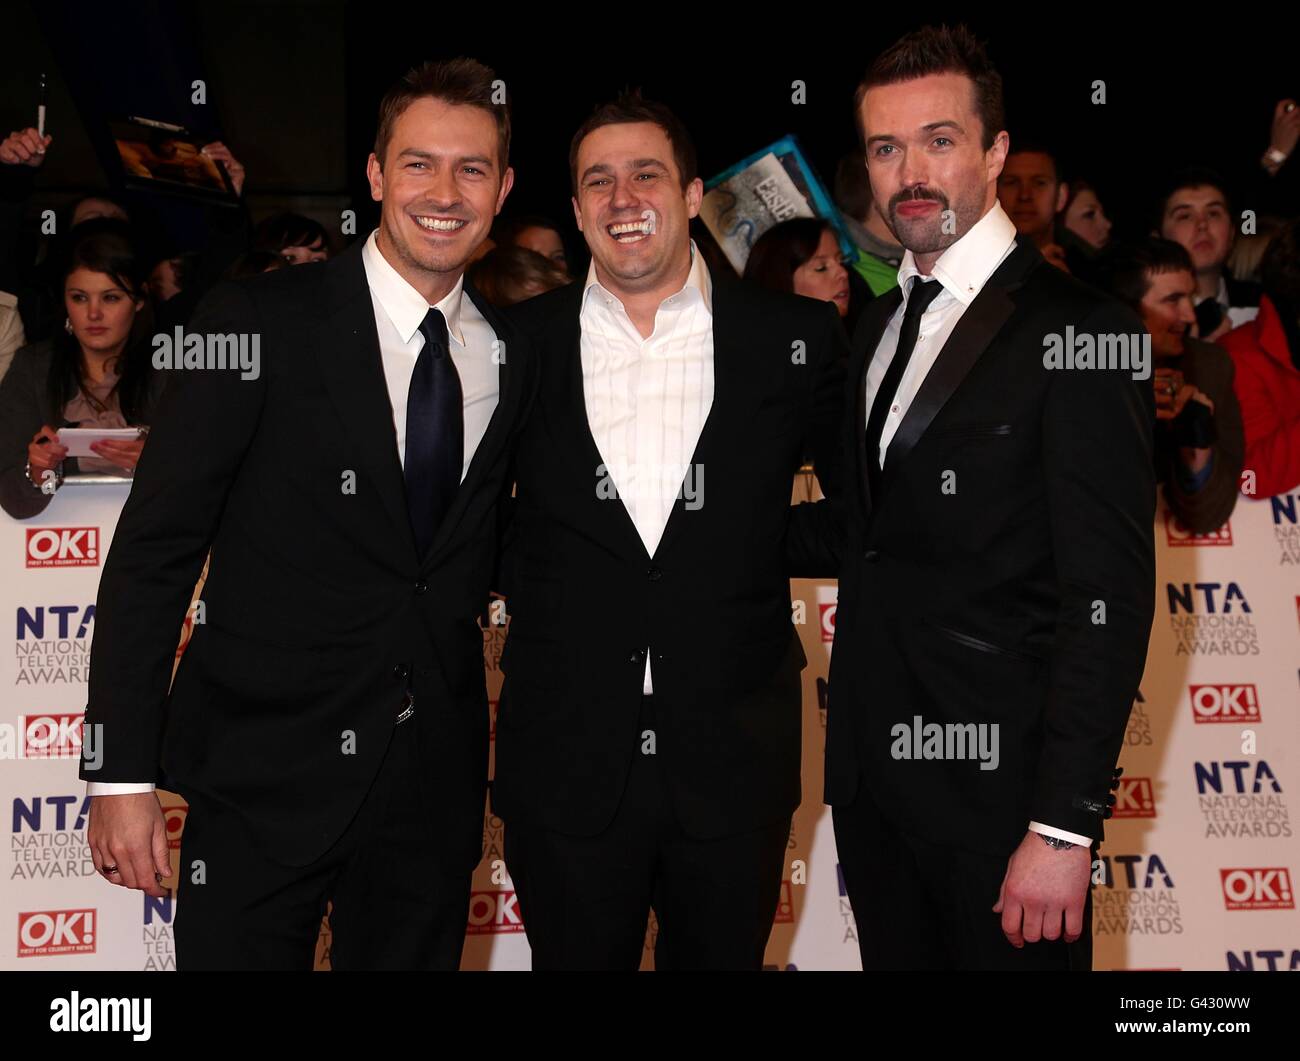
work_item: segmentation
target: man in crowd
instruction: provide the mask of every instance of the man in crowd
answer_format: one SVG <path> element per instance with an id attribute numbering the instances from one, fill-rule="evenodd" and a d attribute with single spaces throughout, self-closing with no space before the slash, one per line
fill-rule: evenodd
<path id="1" fill-rule="evenodd" d="M 416 68 L 384 96 L 368 172 L 372 197 L 383 204 L 379 229 L 338 258 L 219 287 L 205 300 L 190 328 L 192 336 L 239 336 L 261 348 L 250 373 L 213 367 L 174 370 L 115 535 L 99 591 L 86 722 L 102 758 L 81 765 L 92 799 L 88 839 L 96 869 L 112 883 L 157 895 L 169 868 L 167 835 L 153 783 L 184 794 L 189 806 L 181 853 L 175 933 L 178 969 L 311 969 L 322 914 L 330 900 L 334 968 L 457 968 L 464 938 L 471 872 L 481 855 L 489 728 L 479 616 L 490 591 L 509 451 L 532 388 L 528 351 L 502 319 L 463 282 L 463 269 L 511 189 L 509 112 L 494 100 L 493 71 L 465 58 Z M 209 547 L 212 559 L 193 635 L 171 684 L 178 631 Z"/>
<path id="2" fill-rule="evenodd" d="M 874 194 L 905 252 L 897 292 L 871 303 L 856 331 L 844 438 L 846 491 L 842 499 L 795 507 L 786 544 L 797 574 L 839 574 L 839 594 L 827 713 L 826 794 L 865 969 L 1068 969 L 1089 967 L 1091 847 L 1101 839 L 1116 759 L 1143 666 L 1154 601 L 1152 404 L 1149 380 L 1139 367 L 1070 369 L 1049 354 L 1067 333 L 1140 338 L 1141 324 L 1127 309 L 1048 265 L 997 202 L 997 185 L 1007 151 L 1000 76 L 969 30 L 928 27 L 900 39 L 874 62 L 857 92 L 858 115 Z"/>
<path id="3" fill-rule="evenodd" d="M 687 232 L 704 194 L 688 132 L 667 108 L 632 94 L 597 109 L 573 138 L 570 154 L 575 216 L 594 260 L 583 281 L 520 304 L 516 320 L 536 344 L 543 379 L 519 452 L 516 509 L 505 566 L 511 625 L 501 664 L 505 676 L 498 716 L 493 808 L 505 821 L 505 859 L 516 889 L 536 968 L 636 969 L 641 960 L 648 913 L 657 914 L 656 969 L 759 969 L 777 906 L 792 813 L 800 801 L 801 671 L 806 662 L 794 627 L 782 546 L 794 473 L 810 450 L 827 493 L 835 492 L 844 339 L 832 304 L 745 286 L 711 273 Z"/>

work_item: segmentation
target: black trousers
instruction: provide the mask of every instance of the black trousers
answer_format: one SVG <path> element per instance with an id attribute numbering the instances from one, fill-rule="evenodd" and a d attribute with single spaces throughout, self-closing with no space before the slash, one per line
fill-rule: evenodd
<path id="1" fill-rule="evenodd" d="M 864 784 L 851 805 L 832 807 L 837 852 L 855 919 L 863 970 L 928 970 L 1085 971 L 1091 968 L 1091 891 L 1085 903 L 1083 934 L 1075 944 L 1044 940 L 1017 949 L 1008 942 L 1001 928 L 1001 914 L 993 912 L 1011 853 L 998 857 L 926 841 L 899 832 L 882 814 Z"/>
<path id="2" fill-rule="evenodd" d="M 675 820 L 659 755 L 643 755 L 638 748 L 618 811 L 608 829 L 594 837 L 573 836 L 526 824 L 505 822 L 504 853 L 531 948 L 534 969 L 636 970 L 641 962 L 649 911 L 653 908 L 659 925 L 654 950 L 656 970 L 760 970 L 777 908 L 790 824 L 789 818 L 754 832 L 714 839 L 691 838 Z M 655 729 L 653 697 L 644 699 L 638 732 Z"/>
<path id="3" fill-rule="evenodd" d="M 443 869 L 436 836 L 430 836 L 419 782 L 416 725 L 414 717 L 396 725 L 379 772 L 358 813 L 339 840 L 317 861 L 305 867 L 285 867 L 270 859 L 248 833 L 247 825 L 226 807 L 198 794 L 187 796 L 190 806 L 183 833 L 174 935 L 178 971 L 250 969 L 311 970 L 322 917 L 330 900 L 331 966 L 337 970 L 457 970 L 468 919 L 470 874 Z M 194 860 L 202 860 L 206 881 L 197 885 L 191 880 Z"/>

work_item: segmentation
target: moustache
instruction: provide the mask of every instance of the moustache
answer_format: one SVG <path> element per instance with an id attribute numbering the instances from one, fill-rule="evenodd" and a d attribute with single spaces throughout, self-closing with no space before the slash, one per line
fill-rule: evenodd
<path id="1" fill-rule="evenodd" d="M 921 187 L 911 189 L 906 189 L 898 192 L 890 198 L 889 205 L 891 211 L 902 202 L 911 201 L 934 201 L 946 209 L 948 208 L 948 198 L 941 192 Z"/>

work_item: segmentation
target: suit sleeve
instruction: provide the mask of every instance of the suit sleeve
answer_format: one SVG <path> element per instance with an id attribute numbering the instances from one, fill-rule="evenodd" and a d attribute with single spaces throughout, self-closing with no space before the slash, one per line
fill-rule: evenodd
<path id="1" fill-rule="evenodd" d="M 242 379 L 238 370 L 173 369 L 163 393 L 104 567 L 97 600 L 86 723 L 102 726 L 98 768 L 82 763 L 80 775 L 86 781 L 140 783 L 157 780 L 166 700 L 182 624 L 229 492 L 256 431 L 264 401 L 267 373 L 265 355 L 257 379 Z M 259 330 L 253 307 L 243 287 L 222 284 L 202 301 L 188 329 L 188 334 L 254 334 Z"/>
<path id="2" fill-rule="evenodd" d="M 1215 364 L 1216 374 L 1201 387 L 1213 403 L 1217 440 L 1212 449 L 1213 462 L 1209 477 L 1201 488 L 1193 492 L 1185 491 L 1176 472 L 1168 476 L 1165 486 L 1165 496 L 1170 506 L 1186 526 L 1195 533 L 1207 533 L 1220 527 L 1229 519 L 1235 506 L 1245 452 L 1241 411 L 1233 390 L 1233 364 L 1226 354 Z"/>
<path id="3" fill-rule="evenodd" d="M 832 309 L 828 315 L 828 331 L 823 341 L 812 389 L 809 439 L 805 448 L 813 454 L 814 466 L 825 500 L 792 506 L 785 538 L 787 574 L 796 578 L 834 578 L 838 576 L 846 531 L 844 527 L 844 506 L 848 492 L 846 478 L 851 465 L 846 450 L 847 431 L 846 410 L 853 407 L 846 390 L 849 353 L 847 338 L 837 316 Z"/>
<path id="4" fill-rule="evenodd" d="M 1154 401 L 1150 379 L 1135 381 L 1127 371 L 1082 369 L 1050 371 L 1043 421 L 1043 458 L 1052 540 L 1060 598 L 1056 638 L 1051 657 L 1042 751 L 1033 784 L 1029 818 L 1049 826 L 1100 839 L 1108 808 L 1112 775 L 1144 666 L 1154 607 L 1155 566 L 1153 529 L 1156 489 L 1152 450 Z M 1092 313 L 1076 331 L 1098 334 L 1142 334 L 1141 323 L 1125 308 L 1109 302 Z"/>
<path id="5" fill-rule="evenodd" d="M 49 504 L 53 496 L 35 488 L 26 476 L 29 443 L 42 425 L 44 402 L 39 374 L 32 370 L 37 358 L 29 349 L 18 352 L 0 384 L 0 506 L 13 519 L 26 519 L 40 514 Z"/>

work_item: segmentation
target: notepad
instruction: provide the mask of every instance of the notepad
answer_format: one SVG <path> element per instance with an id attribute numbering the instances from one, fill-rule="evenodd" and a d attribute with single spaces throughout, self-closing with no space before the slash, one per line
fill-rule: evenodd
<path id="1" fill-rule="evenodd" d="M 92 443 L 109 440 L 120 441 L 132 441 L 139 438 L 139 429 L 132 427 L 126 428 L 63 428 L 58 431 L 58 442 L 68 448 L 68 457 L 100 457 L 90 447 Z"/>

